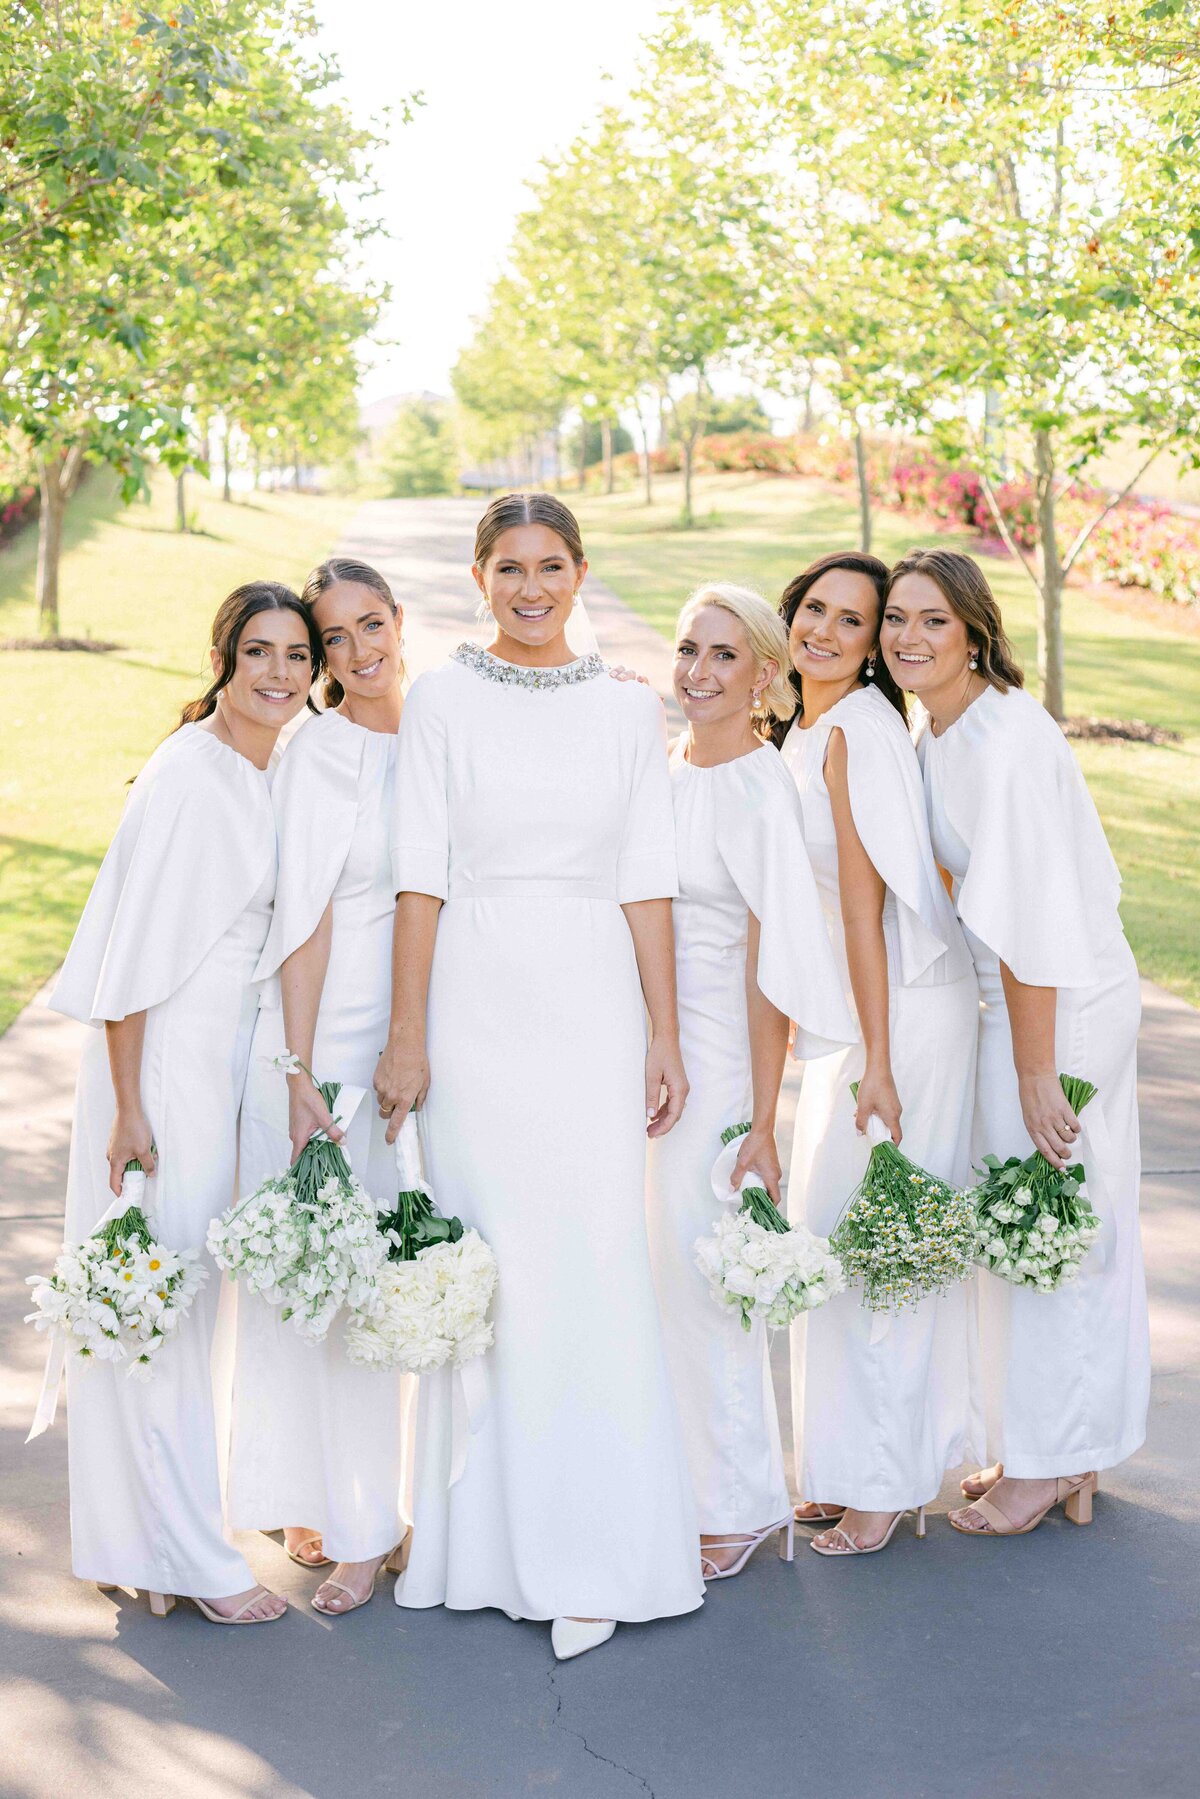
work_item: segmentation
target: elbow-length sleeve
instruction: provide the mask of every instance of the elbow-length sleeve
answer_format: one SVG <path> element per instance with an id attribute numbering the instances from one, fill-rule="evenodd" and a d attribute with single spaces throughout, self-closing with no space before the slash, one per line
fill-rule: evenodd
<path id="1" fill-rule="evenodd" d="M 390 844 L 393 889 L 427 894 L 444 901 L 448 898 L 449 878 L 448 737 L 445 717 L 439 701 L 438 672 L 418 676 L 406 698 L 398 738 L 394 805 Z"/>
<path id="2" fill-rule="evenodd" d="M 266 878 L 276 851 L 268 788 L 260 770 L 206 733 L 186 728 L 161 744 L 133 784 L 119 826 L 98 873 L 50 1002 L 50 1008 L 92 1025 L 116 1021 L 164 1002 L 184 984 L 249 903 Z"/>
<path id="3" fill-rule="evenodd" d="M 364 735 L 338 720 L 321 717 L 307 721 L 284 753 L 271 791 L 280 864 L 270 930 L 255 972 L 255 980 L 262 983 L 277 972 L 287 958 L 313 935 L 334 891 L 349 854 L 355 828 Z"/>
<path id="4" fill-rule="evenodd" d="M 631 728 L 634 732 L 634 753 L 627 814 L 617 862 L 616 895 L 619 904 L 678 896 L 673 807 L 667 754 L 665 716 L 660 700 L 646 689 L 630 685 L 621 696 L 637 708 Z"/>
<path id="5" fill-rule="evenodd" d="M 992 689 L 967 709 L 950 732 L 926 746 L 944 783 L 943 796 L 949 821 L 969 848 L 969 865 L 957 893 L 958 913 L 965 926 L 1003 961 L 1019 981 L 1035 987 L 1086 987 L 1097 980 L 1097 956 L 1120 931 L 1120 875 L 1080 768 L 1059 726 L 1033 697 L 1015 688 L 1004 695 Z"/>
<path id="6" fill-rule="evenodd" d="M 717 848 L 731 877 L 760 927 L 756 979 L 760 992 L 797 1026 L 793 1055 L 802 1060 L 816 1059 L 856 1041 L 859 1033 L 850 1014 L 835 961 L 803 835 L 802 811 L 796 788 L 774 749 L 737 758 L 722 771 L 728 776 L 715 817 Z"/>
<path id="7" fill-rule="evenodd" d="M 839 706 L 836 721 L 846 741 L 848 794 L 855 827 L 867 855 L 896 900 L 901 980 L 907 986 L 935 983 L 945 977 L 947 951 L 962 944 L 962 934 L 933 856 L 919 766 L 914 746 L 898 714 L 876 691 L 865 689 L 852 705 Z M 960 960 L 966 966 L 965 946 Z"/>

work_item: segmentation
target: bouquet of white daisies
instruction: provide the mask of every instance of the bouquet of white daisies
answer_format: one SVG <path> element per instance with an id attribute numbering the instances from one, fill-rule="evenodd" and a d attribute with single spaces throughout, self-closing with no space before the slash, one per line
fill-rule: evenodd
<path id="1" fill-rule="evenodd" d="M 104 1219 L 91 1236 L 59 1253 L 50 1276 L 29 1277 L 35 1311 L 26 1318 L 40 1330 L 61 1333 L 78 1360 L 124 1362 L 131 1377 L 149 1378 L 155 1358 L 185 1316 L 208 1273 L 196 1250 L 173 1251 L 157 1241 L 142 1205 L 147 1175 L 136 1159 L 125 1166 L 119 1216 Z"/>
<path id="2" fill-rule="evenodd" d="M 718 1305 L 739 1309 L 743 1329 L 750 1331 L 758 1318 L 772 1328 L 785 1328 L 798 1314 L 821 1305 L 845 1287 L 842 1269 L 826 1243 L 803 1226 L 790 1225 L 762 1186 L 746 1183 L 736 1195 L 728 1187 L 737 1152 L 737 1140 L 751 1129 L 747 1122 L 721 1132 L 722 1151 L 713 1170 L 714 1191 L 725 1206 L 737 1202 L 737 1209 L 722 1211 L 711 1234 L 695 1242 L 696 1260 Z"/>
<path id="3" fill-rule="evenodd" d="M 443 1217 L 435 1208 L 431 1191 L 422 1177 L 415 1116 L 409 1113 L 395 1145 L 401 1186 L 393 1211 L 379 1215 L 378 1227 L 387 1257 L 378 1275 L 378 1305 L 368 1314 L 354 1313 L 347 1322 L 345 1341 L 348 1358 L 358 1364 L 423 1373 L 448 1364 L 458 1367 L 484 1353 L 493 1343 L 493 1328 L 488 1313 L 498 1278 L 494 1253 L 475 1230 L 465 1229 L 459 1219 Z"/>
<path id="4" fill-rule="evenodd" d="M 368 1317 L 379 1304 L 378 1280 L 386 1255 L 386 1244 L 378 1232 L 376 1204 L 353 1174 L 343 1149 L 320 1131 L 307 1143 L 293 1165 L 266 1179 L 257 1189 L 211 1224 L 207 1246 L 220 1267 L 272 1304 L 283 1307 L 282 1315 L 306 1341 L 321 1342 L 341 1309 Z M 336 1119 L 340 1082 L 316 1083 L 326 1106 Z M 273 1066 L 286 1075 L 304 1066 L 291 1054 L 273 1058 Z"/>
<path id="5" fill-rule="evenodd" d="M 1013 1156 L 1002 1163 L 994 1154 L 985 1155 L 981 1184 L 974 1192 L 978 1233 L 976 1263 L 1012 1284 L 1051 1293 L 1076 1277 L 1081 1263 L 1102 1227 L 1083 1189 L 1087 1178 L 1083 1164 L 1076 1162 L 1059 1171 L 1038 1151 L 1023 1160 Z M 1071 1109 L 1079 1114 L 1098 1090 L 1082 1077 L 1059 1075 Z"/>

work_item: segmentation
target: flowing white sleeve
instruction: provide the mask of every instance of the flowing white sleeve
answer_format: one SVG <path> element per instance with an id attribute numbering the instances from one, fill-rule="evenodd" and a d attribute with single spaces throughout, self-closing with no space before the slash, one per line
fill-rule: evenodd
<path id="1" fill-rule="evenodd" d="M 449 875 L 448 738 L 436 677 L 427 673 L 417 678 L 405 701 L 398 739 L 391 851 L 393 889 L 397 894 L 408 890 L 447 900 Z"/>
<path id="2" fill-rule="evenodd" d="M 619 904 L 627 904 L 650 899 L 678 897 L 673 808 L 667 755 L 665 715 L 661 703 L 651 692 L 631 685 L 623 697 L 638 710 L 625 728 L 635 731 L 633 770 L 625 825 L 617 864 L 616 895 Z"/>
<path id="3" fill-rule="evenodd" d="M 279 869 L 271 927 L 254 977 L 263 982 L 278 971 L 285 959 L 312 936 L 335 889 L 349 853 L 356 823 L 363 734 L 316 718 L 305 724 L 283 755 L 271 792 L 279 854 Z"/>
<path id="4" fill-rule="evenodd" d="M 803 1060 L 819 1058 L 857 1040 L 859 1034 L 848 1008 L 830 942 L 803 835 L 802 812 L 796 788 L 776 752 L 747 755 L 726 766 L 728 778 L 716 816 L 717 847 L 731 877 L 759 925 L 758 988 L 771 1003 L 797 1025 L 794 1055 Z"/>
<path id="5" fill-rule="evenodd" d="M 102 864 L 49 1004 L 53 1009 L 94 1025 L 123 1018 L 164 1002 L 183 985 L 248 904 L 267 875 L 275 850 L 269 796 L 263 776 L 231 751 L 180 733 L 159 747 L 133 785 L 118 829 Z"/>
<path id="6" fill-rule="evenodd" d="M 915 750 L 900 718 L 878 695 L 864 693 L 861 703 L 839 709 L 836 721 L 846 740 L 849 801 L 856 831 L 870 860 L 896 900 L 901 979 L 906 987 L 938 980 L 939 965 L 952 947 L 961 950 L 961 973 L 968 965 L 960 928 L 933 856 L 923 789 Z"/>
<path id="7" fill-rule="evenodd" d="M 958 912 L 964 924 L 1028 986 L 1087 987 L 1097 980 L 1096 956 L 1120 931 L 1120 877 L 1082 773 L 1061 730 L 1033 697 L 1015 689 L 1004 695 L 983 695 L 954 726 L 955 735 L 930 746 L 944 770 L 944 798 L 949 819 L 970 848 L 969 866 L 957 893 Z"/>

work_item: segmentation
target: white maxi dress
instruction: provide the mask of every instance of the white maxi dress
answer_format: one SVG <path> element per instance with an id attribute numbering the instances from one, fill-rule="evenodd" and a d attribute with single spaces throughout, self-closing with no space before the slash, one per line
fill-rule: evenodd
<path id="1" fill-rule="evenodd" d="M 845 734 L 851 811 L 862 844 L 886 886 L 883 923 L 888 965 L 891 1065 L 902 1109 L 903 1150 L 914 1162 L 956 1184 L 968 1178 L 978 1004 L 972 960 L 933 859 L 915 750 L 900 716 L 876 688 L 854 689 L 808 729 L 791 728 L 782 751 L 799 789 L 807 845 L 848 1004 L 853 1005 L 840 902 L 835 824 L 823 773 L 830 732 L 837 727 Z M 853 1287 L 795 1323 L 792 1334 L 792 1387 L 796 1477 L 802 1498 L 865 1510 L 898 1511 L 933 1500 L 946 1472 L 977 1451 L 969 1378 L 973 1336 L 972 1283 L 962 1283 L 945 1297 L 930 1297 L 894 1316 L 872 1314 Z M 789 1179 L 789 1211 L 822 1237 L 830 1234 L 866 1168 L 870 1145 L 855 1129 L 850 1083 L 862 1075 L 865 1059 L 862 1043 L 804 1067 Z"/>
<path id="2" fill-rule="evenodd" d="M 1024 984 L 1055 988 L 1057 1072 L 1085 1076 L 1098 1090 L 1082 1114 L 1078 1155 L 1088 1173 L 1087 1193 L 1104 1227 L 1073 1281 L 1052 1295 L 1016 1287 L 986 1272 L 979 1273 L 980 1393 L 986 1429 L 985 1458 L 1016 1478 L 1049 1478 L 1112 1467 L 1131 1455 L 1144 1441 L 1150 1377 L 1147 1307 L 1139 1228 L 1140 1155 L 1135 1056 L 1141 996 L 1137 969 L 1119 917 L 1120 877 L 1079 766 L 1060 729 L 1041 705 L 1024 690 L 987 688 L 940 737 L 926 729 L 919 741 L 935 853 L 954 881 L 956 903 L 975 962 L 981 997 L 978 1078 L 972 1150 L 976 1163 L 985 1154 L 1027 1156 L 1033 1148 L 1022 1120 L 1000 961 Z"/>
<path id="3" fill-rule="evenodd" d="M 702 1604 L 695 1512 L 657 1312 L 645 1225 L 645 1012 L 624 903 L 674 896 L 676 876 L 662 705 L 644 686 L 614 682 L 594 655 L 553 671 L 524 671 L 465 644 L 450 662 L 413 683 L 400 729 L 393 886 L 442 898 L 428 1001 L 429 1092 L 421 1116 L 426 1169 L 439 1207 L 478 1229 L 498 1257 L 494 1347 L 482 1361 L 487 1393 L 466 1404 L 462 1376 L 446 1369 L 422 1378 L 418 1411 L 413 1549 L 395 1598 L 404 1607 L 499 1608 L 533 1620 L 575 1615 L 638 1621 L 688 1612 Z"/>
<path id="4" fill-rule="evenodd" d="M 651 1248 L 671 1372 L 685 1436 L 701 1532 L 746 1534 L 788 1515 L 789 1505 L 766 1331 L 760 1321 L 747 1333 L 736 1310 L 718 1307 L 695 1261 L 695 1241 L 711 1232 L 721 1208 L 710 1183 L 724 1128 L 751 1118 L 752 1085 L 747 1013 L 747 936 L 750 915 L 760 923 L 756 984 L 776 1008 L 797 1023 L 796 1055 L 816 1058 L 853 1042 L 857 1034 L 835 965 L 807 852 L 796 788 L 772 744 L 714 768 L 692 766 L 682 737 L 670 758 L 680 894 L 673 907 L 682 1052 L 690 1090 L 682 1119 L 667 1136 L 650 1143 L 648 1205 Z"/>
<path id="5" fill-rule="evenodd" d="M 390 841 L 397 739 L 394 735 L 370 732 L 330 710 L 303 724 L 284 753 L 272 791 L 279 845 L 279 875 L 272 926 L 255 974 L 264 985 L 241 1119 L 239 1186 L 245 1194 L 290 1162 L 286 1079 L 269 1064 L 285 1048 L 278 972 L 284 960 L 310 937 L 332 901 L 331 945 L 315 1032 L 313 1070 L 318 1078 L 369 1088 L 389 1026 L 394 902 L 390 872 Z M 260 1295 L 239 1294 L 236 1374 L 228 1486 L 229 1517 L 236 1528 L 263 1529 L 300 1524 L 321 1532 L 326 1555 L 337 1561 L 364 1561 L 387 1552 L 405 1535 L 405 1426 L 414 1377 L 354 1365 L 346 1357 L 340 1321 L 320 1344 L 307 1343 Z M 350 1126 L 343 1146 L 355 1173 L 376 1200 L 393 1203 L 397 1186 L 396 1158 L 369 1090 Z"/>
<path id="6" fill-rule="evenodd" d="M 134 783 L 50 1003 L 53 1008 L 96 1027 L 85 1046 L 78 1078 L 67 1190 L 66 1240 L 75 1242 L 92 1231 L 111 1201 L 105 1149 L 116 1109 L 102 1023 L 146 1011 L 140 1093 L 158 1153 L 158 1173 L 146 1185 L 146 1206 L 156 1229 L 171 1248 L 203 1250 L 210 1221 L 231 1203 L 235 1187 L 237 1123 L 258 1000 L 252 977 L 268 931 L 276 870 L 275 835 L 267 777 L 237 752 L 197 726 L 184 726 L 158 747 Z M 68 1367 L 69 1453 L 73 1568 L 80 1577 L 166 1593 L 224 1598 L 256 1586 L 250 1567 L 224 1536 L 214 1404 L 213 1342 L 221 1279 L 208 1257 L 209 1276 L 184 1324 L 155 1361 L 153 1377 L 141 1384 L 112 1363 Z"/>

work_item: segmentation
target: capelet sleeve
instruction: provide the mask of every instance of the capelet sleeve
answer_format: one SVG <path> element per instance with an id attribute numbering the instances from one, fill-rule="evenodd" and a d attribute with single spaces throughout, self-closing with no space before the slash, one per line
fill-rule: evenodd
<path id="1" fill-rule="evenodd" d="M 804 1060 L 819 1058 L 858 1040 L 858 1032 L 847 1005 L 804 840 L 801 805 L 795 784 L 775 750 L 747 754 L 726 765 L 720 805 L 716 809 L 716 846 L 731 877 L 760 927 L 756 980 L 761 993 L 797 1026 L 793 1055 Z"/>
<path id="2" fill-rule="evenodd" d="M 946 735 L 928 743 L 949 821 L 969 848 L 969 866 L 957 893 L 958 913 L 964 924 L 1028 986 L 1087 987 L 1098 979 L 1096 956 L 1120 931 L 1120 875 L 1078 763 L 1059 726 L 1034 697 L 1019 689 L 987 691 L 965 712 Z"/>
<path id="3" fill-rule="evenodd" d="M 185 983 L 249 903 L 266 878 L 275 856 L 275 837 L 267 779 L 250 762 L 196 727 L 184 727 L 158 747 L 134 782 L 115 835 L 99 871 L 50 1002 L 51 1008 L 91 1025 L 117 1020 L 165 1002 Z"/>
<path id="4" fill-rule="evenodd" d="M 279 857 L 279 871 L 271 927 L 253 978 L 262 983 L 277 973 L 284 961 L 314 933 L 334 892 L 350 851 L 356 823 L 359 786 L 366 734 L 324 714 L 305 723 L 285 751 L 271 790 Z"/>

